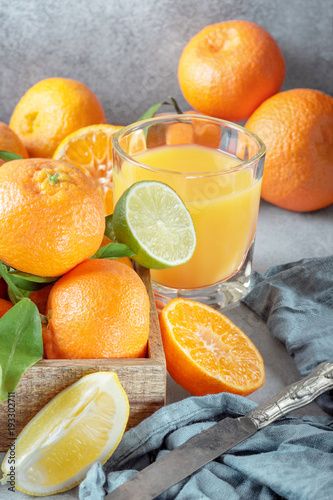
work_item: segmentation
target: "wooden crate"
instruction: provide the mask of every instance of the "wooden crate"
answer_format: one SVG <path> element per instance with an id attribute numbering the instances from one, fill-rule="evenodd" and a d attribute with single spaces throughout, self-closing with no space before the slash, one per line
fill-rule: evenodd
<path id="1" fill-rule="evenodd" d="M 130 405 L 130 413 L 127 429 L 136 425 L 165 404 L 166 396 L 166 366 L 155 302 L 151 286 L 149 271 L 137 265 L 136 269 L 145 285 L 150 299 L 150 328 L 147 358 L 127 359 L 98 359 L 76 360 L 42 360 L 27 370 L 16 389 L 15 394 L 15 413 L 7 401 L 0 403 L 0 451 L 7 451 L 10 444 L 17 436 L 23 428 L 54 396 L 86 374 L 98 371 L 113 371 L 117 373 L 120 381 L 128 396 Z M 8 417 L 15 418 L 15 431 L 12 436 L 9 432 Z"/>

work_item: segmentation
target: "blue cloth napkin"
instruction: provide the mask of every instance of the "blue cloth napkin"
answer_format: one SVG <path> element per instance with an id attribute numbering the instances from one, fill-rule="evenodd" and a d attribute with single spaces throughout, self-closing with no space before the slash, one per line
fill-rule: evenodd
<path id="1" fill-rule="evenodd" d="M 288 352 L 293 358 L 302 378 L 308 375 L 320 362 L 327 361 L 333 362 L 333 256 L 323 258 L 306 259 L 293 263 L 272 267 L 264 276 L 254 272 L 251 279 L 251 291 L 242 300 L 266 322 L 271 334 L 284 343 Z M 324 410 L 333 416 L 333 391 L 329 391 L 315 400 Z"/>
<path id="2" fill-rule="evenodd" d="M 214 500 L 225 498 L 229 500 L 252 499 L 267 500 L 284 498 L 292 500 L 327 500 L 333 496 L 333 420 L 330 416 L 296 418 L 287 416 L 273 423 L 159 496 L 159 500 Z M 333 361 L 333 256 L 321 259 L 311 259 L 272 268 L 264 276 L 254 273 L 252 289 L 243 301 L 259 314 L 267 324 L 272 334 L 284 342 L 288 351 L 293 357 L 301 375 L 305 376 L 321 361 Z M 79 489 L 80 500 L 99 500 L 139 471 L 195 435 L 227 416 L 236 417 L 244 414 L 256 407 L 255 403 L 241 396 L 223 393 L 201 397 L 192 397 L 161 409 L 134 428 L 126 432 L 118 448 L 103 468 L 97 463 L 93 465 Z M 327 412 L 333 412 L 333 395 L 332 391 L 316 399 Z"/>

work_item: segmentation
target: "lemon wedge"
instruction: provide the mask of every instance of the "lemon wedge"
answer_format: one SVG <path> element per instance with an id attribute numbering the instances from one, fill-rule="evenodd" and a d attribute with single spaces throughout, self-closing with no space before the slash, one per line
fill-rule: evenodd
<path id="1" fill-rule="evenodd" d="M 129 405 L 127 396 L 119 381 L 118 376 L 112 372 L 97 372 L 85 376 L 61 392 L 44 407 L 29 423 L 22 431 L 4 458 L 1 468 L 4 474 L 2 482 L 10 480 L 10 476 L 13 472 L 11 459 L 15 450 L 15 486 L 17 490 L 32 495 L 41 496 L 55 494 L 72 488 L 85 478 L 86 474 L 93 463 L 98 461 L 104 464 L 117 447 L 125 430 L 129 414 Z"/>

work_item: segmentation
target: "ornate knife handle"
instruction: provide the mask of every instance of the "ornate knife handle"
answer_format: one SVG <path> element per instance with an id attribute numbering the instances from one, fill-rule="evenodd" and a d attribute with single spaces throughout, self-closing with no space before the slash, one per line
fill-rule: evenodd
<path id="1" fill-rule="evenodd" d="M 318 365 L 316 369 L 306 377 L 286 387 L 272 399 L 255 409 L 249 412 L 246 416 L 252 420 L 258 429 L 265 427 L 275 420 L 296 409 L 308 404 L 321 394 L 331 388 L 333 388 L 333 363 L 325 362 Z"/>

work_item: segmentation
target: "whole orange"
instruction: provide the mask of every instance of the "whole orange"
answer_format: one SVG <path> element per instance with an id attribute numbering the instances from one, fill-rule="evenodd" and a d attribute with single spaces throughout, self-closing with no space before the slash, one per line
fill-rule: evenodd
<path id="1" fill-rule="evenodd" d="M 0 150 L 14 153 L 24 158 L 28 158 L 28 154 L 26 149 L 19 138 L 13 130 L 9 126 L 2 122 L 0 122 Z M 0 167 L 5 161 L 0 158 Z"/>
<path id="2" fill-rule="evenodd" d="M 10 120 L 10 126 L 18 135 L 31 157 L 42 157 L 51 158 L 57 146 L 69 134 L 83 127 L 94 124 L 105 123 L 106 119 L 102 106 L 96 95 L 84 84 L 74 80 L 63 78 L 48 78 L 35 84 L 25 93 L 16 106 Z"/>
<path id="3" fill-rule="evenodd" d="M 194 36 L 185 47 L 180 58 L 178 68 L 178 80 L 183 94 L 190 105 L 201 113 L 232 121 L 241 121 L 247 119 L 258 106 L 266 99 L 280 90 L 285 76 L 285 64 L 283 55 L 276 41 L 265 29 L 254 23 L 242 20 L 233 20 L 210 25 L 206 27 Z"/>
<path id="4" fill-rule="evenodd" d="M 92 259 L 79 265 L 57 281 L 50 292 L 47 308 L 48 328 L 44 338 L 44 347 L 48 358 L 67 358 L 71 359 L 144 357 L 146 352 L 149 328 L 149 300 L 144 284 L 136 272 L 128 266 L 114 260 L 100 259 Z"/>
<path id="5" fill-rule="evenodd" d="M 105 228 L 105 222 L 103 202 L 96 187 L 79 169 L 65 162 L 43 159 L 27 159 L 7 162 L 0 169 L 0 260 L 18 270 L 35 275 L 52 277 L 62 275 L 84 260 L 89 259 L 98 249 L 102 241 Z"/>
<path id="6" fill-rule="evenodd" d="M 317 90 L 305 89 L 294 89 L 279 93 L 265 101 L 253 114 L 247 122 L 245 127 L 258 135 L 266 145 L 267 150 L 262 185 L 262 198 L 269 202 L 282 208 L 294 211 L 313 211 L 329 205 L 333 202 L 333 98 Z"/>

